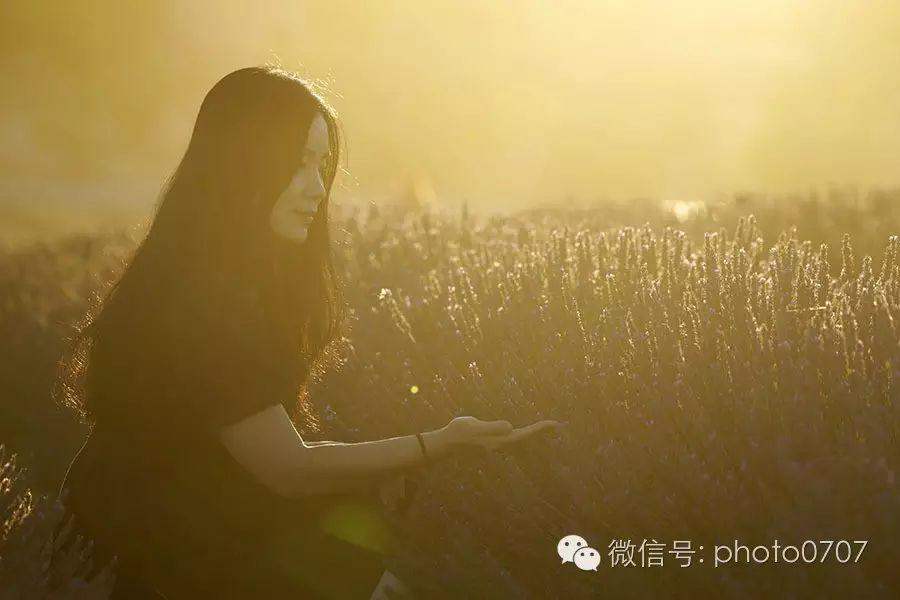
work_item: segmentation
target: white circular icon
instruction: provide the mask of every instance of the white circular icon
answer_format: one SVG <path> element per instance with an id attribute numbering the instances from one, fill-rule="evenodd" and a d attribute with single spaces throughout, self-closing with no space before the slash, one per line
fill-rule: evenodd
<path id="1" fill-rule="evenodd" d="M 589 547 L 584 547 L 576 551 L 573 559 L 576 566 L 582 570 L 596 570 L 601 561 L 600 553 L 596 549 Z"/>
<path id="2" fill-rule="evenodd" d="M 558 543 L 557 548 L 558 556 L 562 559 L 562 563 L 572 562 L 575 552 L 588 546 L 586 540 L 578 535 L 571 534 L 564 536 Z"/>

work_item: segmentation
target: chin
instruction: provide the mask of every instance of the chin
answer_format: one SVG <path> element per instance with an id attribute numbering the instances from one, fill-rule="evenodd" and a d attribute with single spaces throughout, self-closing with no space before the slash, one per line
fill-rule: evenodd
<path id="1" fill-rule="evenodd" d="M 283 227 L 275 230 L 276 235 L 282 239 L 292 242 L 300 243 L 306 240 L 308 236 L 308 229 L 287 228 Z"/>

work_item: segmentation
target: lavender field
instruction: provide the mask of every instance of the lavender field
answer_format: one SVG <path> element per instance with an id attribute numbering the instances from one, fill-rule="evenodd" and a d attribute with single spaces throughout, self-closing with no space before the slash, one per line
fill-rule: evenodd
<path id="1" fill-rule="evenodd" d="M 355 441 L 406 434 L 441 426 L 455 414 L 524 424 L 543 418 L 569 421 L 568 435 L 525 442 L 505 452 L 448 459 L 421 475 L 410 512 L 396 521 L 405 541 L 391 568 L 425 598 L 762 597 L 897 597 L 900 520 L 900 192 L 836 193 L 783 200 L 741 195 L 715 205 L 662 205 L 648 201 L 596 207 L 557 207 L 492 217 L 461 211 L 369 210 L 343 215 L 335 224 L 336 256 L 352 318 L 335 362 L 309 390 L 321 426 L 303 437 Z M 122 236 L 76 237 L 4 252 L 0 258 L 0 441 L 18 457 L 0 475 L 0 589 L 33 589 L 36 597 L 103 597 L 103 587 L 78 592 L 78 565 L 41 583 L 40 545 L 23 540 L 23 530 L 39 538 L 56 515 L 42 494 L 53 494 L 88 429 L 50 397 L 54 375 L 67 336 L 92 297 L 115 277 L 136 240 Z M 825 561 L 713 565 L 712 547 L 737 540 L 748 545 L 801 544 L 805 540 L 868 540 L 859 562 Z M 661 566 L 611 565 L 608 545 L 615 540 L 693 543 L 694 562 L 685 568 L 668 551 Z M 597 573 L 560 563 L 555 543 L 569 532 L 583 536 L 604 555 Z"/>

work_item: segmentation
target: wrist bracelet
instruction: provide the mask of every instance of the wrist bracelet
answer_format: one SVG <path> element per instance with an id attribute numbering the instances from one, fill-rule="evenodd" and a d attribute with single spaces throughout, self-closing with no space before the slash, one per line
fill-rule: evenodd
<path id="1" fill-rule="evenodd" d="M 425 445 L 423 437 L 421 433 L 418 432 L 415 434 L 421 448 L 426 463 L 430 462 L 430 458 Z"/>

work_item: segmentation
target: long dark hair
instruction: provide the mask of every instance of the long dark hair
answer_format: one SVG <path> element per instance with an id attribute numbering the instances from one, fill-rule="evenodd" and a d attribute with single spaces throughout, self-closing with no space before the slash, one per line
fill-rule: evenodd
<path id="1" fill-rule="evenodd" d="M 160 407 L 209 410 L 209 399 L 202 401 L 195 396 L 212 393 L 281 394 L 272 402 L 291 398 L 287 407 L 298 428 L 315 431 L 318 426 L 305 394 L 310 375 L 331 360 L 343 325 L 344 303 L 332 261 L 327 218 L 328 198 L 337 171 L 340 145 L 335 112 L 302 77 L 273 66 L 238 69 L 219 80 L 204 98 L 185 156 L 162 190 L 151 227 L 119 279 L 83 319 L 61 364 L 53 396 L 75 410 L 84 422 L 140 423 L 150 419 L 173 419 Z M 326 193 L 303 243 L 278 238 L 269 227 L 269 213 L 278 196 L 286 189 L 300 163 L 309 126 L 316 111 L 326 118 L 331 148 L 324 176 Z M 160 400 L 174 396 L 176 402 L 165 404 Z"/>

